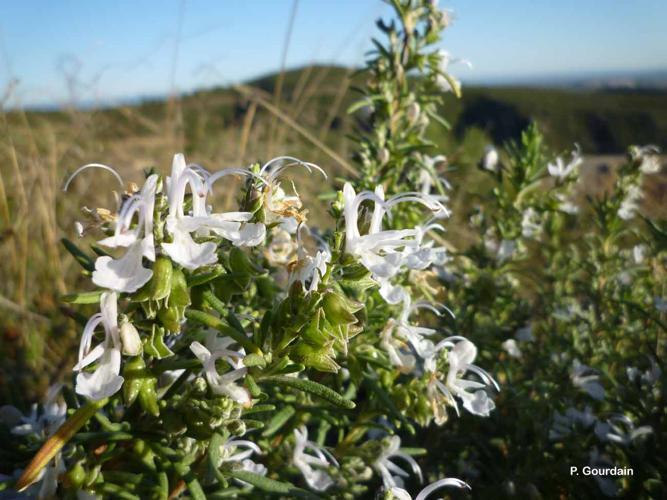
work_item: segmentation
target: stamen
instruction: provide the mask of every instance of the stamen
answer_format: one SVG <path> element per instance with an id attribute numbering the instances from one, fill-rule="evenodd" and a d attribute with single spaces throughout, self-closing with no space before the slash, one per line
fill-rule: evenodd
<path id="1" fill-rule="evenodd" d="M 425 500 L 433 492 L 443 487 L 449 486 L 461 488 L 466 488 L 470 490 L 472 489 L 468 484 L 461 480 L 456 478 L 445 478 L 437 481 L 431 484 L 422 490 L 417 496 L 415 500 Z"/>
<path id="2" fill-rule="evenodd" d="M 63 191 L 67 191 L 68 188 L 72 180 L 80 173 L 85 170 L 89 168 L 98 168 L 109 171 L 111 173 L 112 173 L 122 187 L 124 187 L 124 183 L 120 175 L 113 168 L 103 164 L 94 163 L 90 163 L 80 167 L 68 178 L 63 187 Z"/>
<path id="3" fill-rule="evenodd" d="M 269 185 L 265 179 L 258 175 L 246 169 L 240 168 L 229 168 L 218 171 L 212 174 L 206 179 L 205 183 L 206 193 L 210 192 L 214 183 L 219 179 L 228 175 L 240 175 L 251 176 L 257 179 L 265 185 Z"/>
<path id="4" fill-rule="evenodd" d="M 276 170 L 269 173 L 268 176 L 272 181 L 276 177 L 286 168 L 293 166 L 301 166 L 307 169 L 309 173 L 312 173 L 312 169 L 314 169 L 321 173 L 326 179 L 328 178 L 327 174 L 322 168 L 315 164 L 303 161 L 291 156 L 281 156 L 272 159 L 262 166 L 260 170 L 260 175 L 263 175 L 274 163 L 287 160 L 293 162 L 290 163 L 279 165 Z"/>

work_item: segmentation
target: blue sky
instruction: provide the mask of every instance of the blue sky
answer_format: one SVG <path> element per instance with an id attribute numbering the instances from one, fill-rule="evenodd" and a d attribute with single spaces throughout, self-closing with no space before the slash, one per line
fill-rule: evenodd
<path id="1" fill-rule="evenodd" d="M 25 0 L 3 3 L 0 24 L 0 94 L 4 94 L 10 81 L 19 80 L 13 95 L 23 105 L 63 103 L 74 96 L 81 101 L 108 101 L 232 83 L 275 70 L 280 66 L 282 50 L 293 0 L 158 0 L 74 1 Z M 440 4 L 455 11 L 455 22 L 446 32 L 444 45 L 453 55 L 472 61 L 473 69 L 459 68 L 458 75 L 465 81 L 486 82 L 613 70 L 642 70 L 667 69 L 667 3 L 663 0 L 440 0 Z M 286 61 L 288 68 L 319 61 L 359 65 L 375 31 L 373 20 L 390 11 L 380 0 L 298 0 L 293 35 Z"/>

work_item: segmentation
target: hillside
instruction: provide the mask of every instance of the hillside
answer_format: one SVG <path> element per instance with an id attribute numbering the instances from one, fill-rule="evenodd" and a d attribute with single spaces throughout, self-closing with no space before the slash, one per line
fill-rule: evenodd
<path id="1" fill-rule="evenodd" d="M 631 143 L 652 143 L 667 149 L 667 91 L 646 89 L 543 88 L 515 86 L 489 87 L 464 86 L 462 100 L 447 96 L 444 113 L 453 127 L 454 139 L 459 143 L 472 128 L 482 131 L 489 141 L 499 144 L 514 138 L 532 121 L 538 121 L 550 146 L 557 150 L 570 148 L 575 141 L 588 154 L 621 154 Z M 301 121 L 319 137 L 326 135 L 323 129 L 330 129 L 335 135 L 348 119 L 344 110 L 357 96 L 351 88 L 360 83 L 360 75 L 347 68 L 328 66 L 314 66 L 287 71 L 282 78 L 280 107 L 290 116 Z M 222 128 L 240 126 L 248 108 L 248 100 L 231 88 L 216 88 L 183 95 L 181 101 L 184 130 L 189 140 L 199 141 L 208 134 Z M 146 134 L 146 120 L 159 121 L 166 118 L 169 110 L 164 101 L 156 100 L 135 105 L 95 111 L 95 116 L 106 121 L 105 134 L 109 137 L 125 137 L 129 134 Z M 247 86 L 257 90 L 272 102 L 280 78 L 276 73 L 247 82 Z M 29 112 L 56 122 L 63 120 L 63 112 Z M 132 120 L 137 114 L 145 120 Z"/>

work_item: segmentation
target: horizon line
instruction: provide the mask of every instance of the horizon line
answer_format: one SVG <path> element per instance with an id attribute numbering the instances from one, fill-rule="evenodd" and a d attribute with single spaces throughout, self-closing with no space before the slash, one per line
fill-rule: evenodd
<path id="1" fill-rule="evenodd" d="M 534 74 L 494 75 L 478 76 L 469 74 L 459 77 L 464 87 L 518 87 L 550 89 L 593 90 L 607 89 L 648 91 L 652 90 L 667 91 L 667 66 L 662 67 L 635 69 L 610 69 L 551 71 Z M 38 112 L 54 112 L 69 108 L 82 110 L 107 109 L 123 106 L 138 106 L 152 102 L 165 100 L 174 96 L 181 98 L 201 92 L 231 89 L 237 83 L 247 84 L 277 76 L 281 71 L 265 71 L 237 82 L 222 82 L 218 84 L 204 85 L 171 93 L 169 91 L 140 93 L 132 95 L 116 96 L 100 99 L 90 98 L 68 103 L 65 98 L 60 101 L 6 104 L 11 98 L 5 99 L 5 103 L 0 105 L 0 109 L 7 112 L 22 110 Z M 357 71 L 364 69 L 333 63 L 320 62 L 308 64 L 298 64 L 285 69 L 284 73 L 298 72 L 308 68 L 333 68 Z M 607 79 L 608 83 L 618 80 L 615 85 L 592 84 L 597 79 Z M 650 82 L 651 77 L 658 77 L 658 82 Z M 633 83 L 642 85 L 631 85 L 628 79 L 635 79 Z M 642 78 L 648 78 L 649 81 L 642 82 Z"/>

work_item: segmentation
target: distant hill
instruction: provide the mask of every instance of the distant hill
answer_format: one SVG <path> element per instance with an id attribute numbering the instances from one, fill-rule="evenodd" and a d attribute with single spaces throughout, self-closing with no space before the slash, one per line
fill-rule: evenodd
<path id="1" fill-rule="evenodd" d="M 534 119 L 540 124 L 550 145 L 557 150 L 568 149 L 576 142 L 589 154 L 622 154 L 630 144 L 655 144 L 667 151 L 667 89 L 640 88 L 611 88 L 588 81 L 575 88 L 564 88 L 561 82 L 555 82 L 553 89 L 530 86 L 465 86 L 461 101 L 451 95 L 447 96 L 443 113 L 452 125 L 454 138 L 459 140 L 475 129 L 497 144 L 514 138 Z M 296 111 L 305 126 L 320 127 L 324 124 L 334 130 L 349 119 L 344 111 L 358 96 L 349 88 L 363 84 L 363 76 L 347 68 L 332 66 L 312 66 L 288 71 L 283 75 L 281 106 L 289 113 Z M 181 99 L 186 132 L 190 123 L 199 123 L 198 134 L 221 127 L 240 126 L 248 104 L 247 99 L 231 88 L 214 88 L 183 95 Z M 127 118 L 119 109 L 129 107 L 150 117 L 161 117 L 166 111 L 163 99 L 154 100 L 95 112 L 123 124 L 123 134 L 137 124 L 127 123 Z M 251 81 L 246 84 L 260 90 L 270 99 L 276 90 L 278 74 L 270 74 Z M 207 112 L 206 123 L 202 130 L 198 113 Z M 39 113 L 57 119 L 58 112 Z M 108 133 L 116 134 L 112 127 Z"/>

